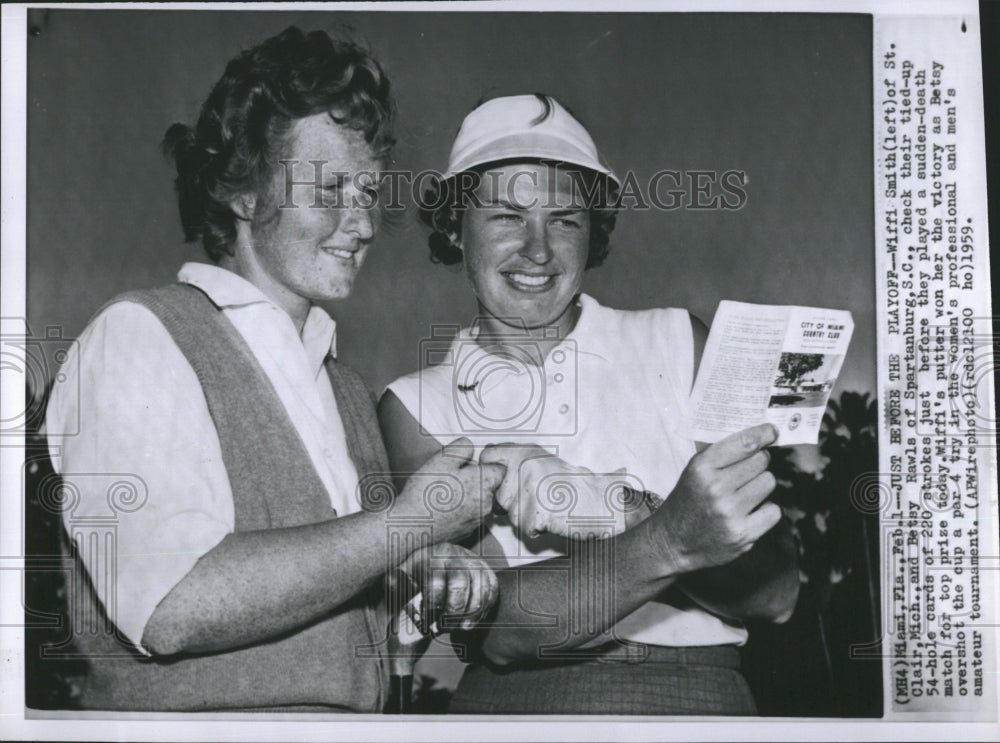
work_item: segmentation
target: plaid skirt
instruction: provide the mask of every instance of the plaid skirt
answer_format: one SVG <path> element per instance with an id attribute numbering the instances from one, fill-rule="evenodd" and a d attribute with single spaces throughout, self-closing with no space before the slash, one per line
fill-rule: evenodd
<path id="1" fill-rule="evenodd" d="M 554 661 L 498 667 L 474 664 L 467 668 L 452 699 L 449 714 L 677 715 L 696 715 L 755 716 L 757 711 L 749 688 L 739 669 L 739 653 L 735 646 L 672 648 L 625 642 L 601 648 L 592 658 L 567 662 Z"/>

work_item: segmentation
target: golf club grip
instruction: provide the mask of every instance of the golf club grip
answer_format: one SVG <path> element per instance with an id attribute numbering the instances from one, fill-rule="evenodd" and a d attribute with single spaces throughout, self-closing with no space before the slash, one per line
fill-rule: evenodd
<path id="1" fill-rule="evenodd" d="M 410 711 L 412 692 L 413 678 L 412 674 L 403 675 L 393 674 L 390 677 L 390 693 L 384 711 L 387 714 L 405 714 Z"/>

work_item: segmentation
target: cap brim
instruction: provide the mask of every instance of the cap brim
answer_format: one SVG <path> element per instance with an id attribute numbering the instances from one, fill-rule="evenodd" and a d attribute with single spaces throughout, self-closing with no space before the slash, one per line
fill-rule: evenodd
<path id="1" fill-rule="evenodd" d="M 460 173 L 492 162 L 524 160 L 548 160 L 578 166 L 603 174 L 612 180 L 620 189 L 621 181 L 612 170 L 566 139 L 538 132 L 521 132 L 494 139 L 480 147 L 470 149 L 453 158 L 447 171 L 441 175 L 443 180 Z"/>

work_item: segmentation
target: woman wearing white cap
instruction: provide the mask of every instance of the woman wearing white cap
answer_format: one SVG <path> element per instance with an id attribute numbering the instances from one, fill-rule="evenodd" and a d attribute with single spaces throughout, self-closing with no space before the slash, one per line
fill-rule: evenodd
<path id="1" fill-rule="evenodd" d="M 603 307 L 579 290 L 584 271 L 604 261 L 615 217 L 613 201 L 621 181 L 602 161 L 588 131 L 550 96 L 524 95 L 489 100 L 467 116 L 456 138 L 447 169 L 422 216 L 429 227 L 432 259 L 445 263 L 464 262 L 481 316 L 453 339 L 439 363 L 392 382 L 380 404 L 380 417 L 394 471 L 411 473 L 453 439 L 468 435 L 481 451 L 481 460 L 506 463 L 507 476 L 496 498 L 506 511 L 490 516 L 479 549 L 492 559 L 500 580 L 500 598 L 492 618 L 470 633 L 453 635 L 470 663 L 454 696 L 452 713 L 755 714 L 753 699 L 739 671 L 738 647 L 748 638 L 742 618 L 786 619 L 795 605 L 798 583 L 794 552 L 776 505 L 764 501 L 774 487 L 764 448 L 775 440 L 772 427 L 756 426 L 697 452 L 684 413 L 705 334 L 704 326 L 682 309 L 625 312 Z"/>

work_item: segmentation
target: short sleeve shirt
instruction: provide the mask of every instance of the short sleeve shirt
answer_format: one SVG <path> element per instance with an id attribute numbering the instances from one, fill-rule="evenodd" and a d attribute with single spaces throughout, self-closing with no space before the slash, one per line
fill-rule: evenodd
<path id="1" fill-rule="evenodd" d="M 92 581 L 109 616 L 139 650 L 145 624 L 163 597 L 189 572 L 198 559 L 234 530 L 234 504 L 218 438 L 198 377 L 159 319 L 149 309 L 131 302 L 117 302 L 104 309 L 84 330 L 59 373 L 48 405 L 46 425 L 54 466 L 78 496 L 74 506 L 62 514 L 68 528 L 91 520 L 112 519 L 114 527 L 113 579 Z M 324 361 L 328 354 L 335 354 L 336 324 L 323 309 L 312 306 L 300 336 L 290 317 L 243 277 L 209 264 L 187 263 L 180 270 L 177 280 L 199 287 L 217 304 L 247 343 L 281 400 L 339 516 L 361 510 L 356 495 L 357 477 Z M 109 510 L 108 486 L 116 472 L 145 487 L 145 497 L 140 507 L 124 512 Z M 108 570 L 94 551 L 83 549 L 80 556 L 91 575 Z"/>

